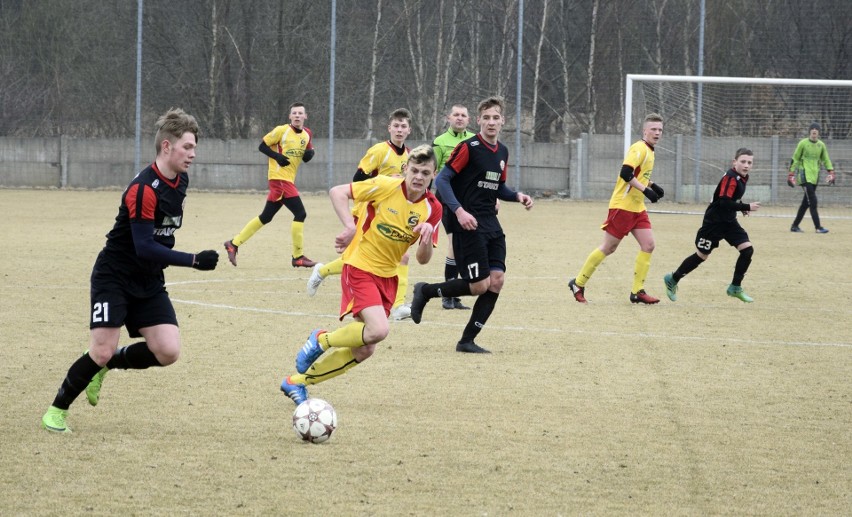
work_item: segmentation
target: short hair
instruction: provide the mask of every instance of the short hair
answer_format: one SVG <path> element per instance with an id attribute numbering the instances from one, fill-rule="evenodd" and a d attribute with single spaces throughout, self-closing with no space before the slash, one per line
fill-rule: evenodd
<path id="1" fill-rule="evenodd" d="M 733 160 L 737 160 L 740 156 L 744 155 L 753 156 L 753 154 L 752 150 L 742 147 L 744 148 L 739 148 L 736 152 Z"/>
<path id="2" fill-rule="evenodd" d="M 657 113 L 648 113 L 644 119 L 643 124 L 650 122 L 663 122 L 663 119 L 661 115 Z"/>
<path id="3" fill-rule="evenodd" d="M 456 104 L 451 105 L 450 109 L 448 113 L 449 114 L 451 114 L 454 109 L 457 108 L 462 108 L 466 110 L 468 110 L 467 106 L 463 105 L 465 104 L 458 103 L 454 103 Z"/>
<path id="4" fill-rule="evenodd" d="M 816 130 L 821 132 L 821 127 L 819 123 L 817 122 L 813 122 L 809 127 L 809 132 L 812 130 L 816 129 Z"/>
<path id="5" fill-rule="evenodd" d="M 197 144 L 198 139 L 199 127 L 196 119 L 179 108 L 172 108 L 158 119 L 155 126 L 157 130 L 155 138 L 155 148 L 158 155 L 161 151 L 161 142 L 166 139 L 173 143 L 182 137 L 187 132 L 194 133 Z"/>
<path id="6" fill-rule="evenodd" d="M 402 108 L 398 108 L 391 112 L 389 116 L 388 122 L 390 123 L 394 120 L 406 120 L 410 124 L 412 116 L 409 110 Z"/>
<path id="7" fill-rule="evenodd" d="M 480 115 L 484 111 L 493 107 L 499 108 L 498 109 L 501 114 L 505 111 L 504 110 L 505 103 L 502 97 L 496 96 L 491 96 L 479 102 L 477 107 L 477 111 Z"/>
<path id="8" fill-rule="evenodd" d="M 301 107 L 306 109 L 304 104 L 300 102 L 294 102 L 289 106 L 288 111 L 292 111 L 293 108 L 297 107 Z"/>
<path id="9" fill-rule="evenodd" d="M 437 166 L 437 162 L 433 147 L 427 144 L 422 144 L 410 151 L 408 161 L 409 162 L 421 165 L 431 162 Z"/>

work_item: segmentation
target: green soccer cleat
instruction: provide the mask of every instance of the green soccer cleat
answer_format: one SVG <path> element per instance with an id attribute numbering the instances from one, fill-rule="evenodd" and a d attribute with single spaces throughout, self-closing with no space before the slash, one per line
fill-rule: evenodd
<path id="1" fill-rule="evenodd" d="M 41 427 L 51 432 L 60 433 L 72 433 L 71 429 L 66 425 L 66 419 L 69 410 L 63 410 L 51 405 L 42 418 Z"/>
<path id="2" fill-rule="evenodd" d="M 664 281 L 666 290 L 666 294 L 670 301 L 677 301 L 677 295 L 676 295 L 678 288 L 677 282 L 673 278 L 673 273 L 669 273 L 664 276 Z"/>
<path id="3" fill-rule="evenodd" d="M 735 286 L 732 284 L 727 287 L 727 295 L 733 297 L 737 298 L 743 302 L 750 303 L 755 300 L 744 292 L 741 286 Z"/>
<path id="4" fill-rule="evenodd" d="M 109 371 L 107 367 L 103 367 L 92 379 L 85 390 L 88 401 L 92 407 L 98 405 L 100 392 L 105 375 Z"/>

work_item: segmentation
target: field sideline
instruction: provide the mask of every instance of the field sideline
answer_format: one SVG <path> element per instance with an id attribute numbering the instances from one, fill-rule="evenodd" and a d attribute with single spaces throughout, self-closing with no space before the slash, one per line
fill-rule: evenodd
<path id="1" fill-rule="evenodd" d="M 682 281 L 677 304 L 665 299 L 662 277 L 691 252 L 700 216 L 669 213 L 650 214 L 657 241 L 646 290 L 664 300 L 657 306 L 634 306 L 628 300 L 637 245 L 630 237 L 603 263 L 587 288 L 588 306 L 574 303 L 566 284 L 600 240 L 606 203 L 539 199 L 531 212 L 505 202 L 500 214 L 508 240 L 508 272 L 496 311 L 477 341 L 495 353 L 486 357 L 457 354 L 453 348 L 470 313 L 442 310 L 437 300 L 426 306 L 422 325 L 393 321 L 390 335 L 368 362 L 309 391 L 335 405 L 341 425 L 328 444 L 301 444 L 289 427 L 293 404 L 277 388 L 309 332 L 315 327 L 336 328 L 340 284 L 328 279 L 312 299 L 304 293 L 309 270 L 290 267 L 290 213 L 284 210 L 240 250 L 238 269 L 222 254 L 215 272 L 170 267 L 165 273 L 181 326 L 184 354 L 175 366 L 145 371 L 112 371 L 106 378 L 99 407 L 91 408 L 82 396 L 70 409 L 71 436 L 50 435 L 37 426 L 73 358 L 87 349 L 89 271 L 117 212 L 120 191 L 0 190 L 3 236 L 0 371 L 3 440 L 0 446 L 0 515 L 274 515 L 303 513 L 349 515 L 719 515 L 842 515 L 852 513 L 852 340 L 848 331 L 852 312 L 852 217 L 832 218 L 828 235 L 789 233 L 789 220 L 770 217 L 741 218 L 755 246 L 754 260 L 743 286 L 756 302 L 748 305 L 725 295 L 737 253 L 725 244 L 704 265 Z M 184 251 L 217 250 L 262 208 L 264 194 L 190 192 L 176 248 Z M 340 226 L 324 195 L 306 195 L 305 254 L 320 262 L 334 258 L 332 241 Z M 431 264 L 411 266 L 410 283 L 441 278 L 446 241 L 443 233 Z M 655 209 L 681 211 L 680 206 L 661 202 Z"/>

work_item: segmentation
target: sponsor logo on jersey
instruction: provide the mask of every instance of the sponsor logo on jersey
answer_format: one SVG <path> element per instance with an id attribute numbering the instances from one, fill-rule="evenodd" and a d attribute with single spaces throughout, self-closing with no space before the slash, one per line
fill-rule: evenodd
<path id="1" fill-rule="evenodd" d="M 379 224 L 376 228 L 381 234 L 390 240 L 398 242 L 404 242 L 406 243 L 411 242 L 412 236 L 410 233 L 392 225 L 384 224 Z"/>

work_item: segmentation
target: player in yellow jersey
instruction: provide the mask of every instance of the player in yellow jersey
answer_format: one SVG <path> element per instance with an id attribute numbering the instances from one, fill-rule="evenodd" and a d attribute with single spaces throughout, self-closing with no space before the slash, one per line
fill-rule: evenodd
<path id="1" fill-rule="evenodd" d="M 411 131 L 411 114 L 407 109 L 401 108 L 393 111 L 389 117 L 388 127 L 389 139 L 376 144 L 369 148 L 360 161 L 356 172 L 353 178 L 353 183 L 379 176 L 402 176 L 409 154 L 405 142 Z M 408 281 L 408 255 L 404 254 L 399 265 L 399 288 L 393 307 L 392 315 L 393 319 L 398 320 L 404 319 L 410 316 L 410 308 L 404 304 Z M 314 295 L 324 279 L 330 275 L 339 275 L 342 271 L 345 257 L 341 257 L 327 264 L 316 264 L 307 283 L 307 292 L 310 296 Z M 353 217 L 358 218 L 362 207 L 357 204 L 352 211 Z"/>
<path id="2" fill-rule="evenodd" d="M 658 299 L 647 294 L 644 289 L 644 283 L 650 267 L 650 258 L 655 246 L 653 233 L 644 203 L 645 197 L 654 203 L 665 194 L 663 189 L 651 181 L 655 156 L 654 149 L 663 133 L 663 121 L 659 114 L 650 114 L 645 117 L 643 124 L 643 139 L 636 142 L 629 148 L 610 200 L 608 217 L 601 227 L 605 231 L 603 243 L 589 255 L 577 276 L 569 281 L 569 286 L 576 301 L 586 304 L 585 291 L 586 284 L 602 261 L 616 250 L 622 240 L 628 233 L 632 234 L 639 244 L 640 250 L 635 260 L 633 284 L 629 298 L 632 303 L 652 304 L 659 303 Z"/>
<path id="3" fill-rule="evenodd" d="M 426 265 L 433 255 L 432 235 L 441 219 L 442 206 L 427 188 L 435 175 L 436 163 L 432 146 L 422 145 L 410 152 L 403 178 L 378 175 L 367 180 L 333 187 L 329 193 L 334 209 L 345 229 L 335 238 L 335 250 L 344 253 L 344 266 L 341 276 L 342 295 L 340 309 L 341 321 L 347 314 L 353 314 L 353 321 L 331 332 L 319 329 L 314 330 L 296 356 L 296 374 L 286 376 L 280 389 L 298 405 L 309 397 L 306 386 L 322 382 L 344 373 L 368 358 L 374 353 L 377 344 L 389 335 L 388 317 L 397 292 L 397 272 L 400 261 L 411 245 L 418 243 L 415 255 L 419 263 Z M 350 215 L 349 200 L 364 204 L 357 221 Z"/>
<path id="4" fill-rule="evenodd" d="M 264 208 L 260 215 L 250 220 L 238 234 L 224 243 L 230 262 L 236 267 L 239 247 L 247 241 L 258 231 L 272 220 L 282 206 L 288 207 L 294 217 L 291 226 L 292 250 L 291 265 L 295 267 L 312 267 L 317 263 L 304 256 L 303 246 L 304 240 L 304 224 L 307 214 L 299 192 L 295 184 L 295 178 L 301 163 L 310 161 L 314 155 L 311 131 L 303 125 L 307 119 L 305 107 L 300 103 L 293 103 L 289 109 L 289 124 L 277 126 L 264 137 L 259 146 L 259 151 L 268 157 L 268 180 L 269 190 Z"/>

